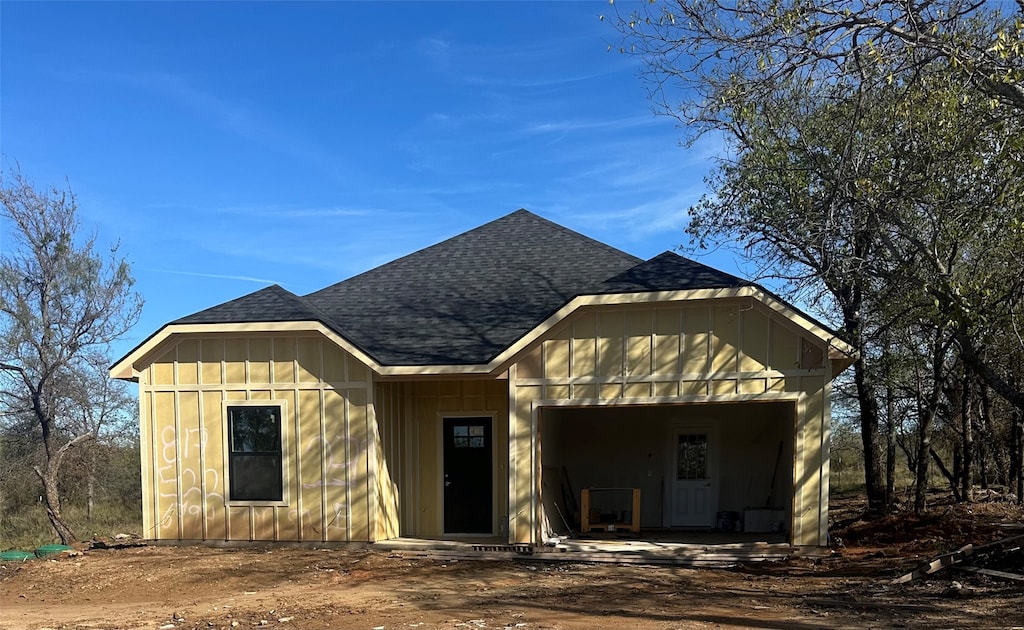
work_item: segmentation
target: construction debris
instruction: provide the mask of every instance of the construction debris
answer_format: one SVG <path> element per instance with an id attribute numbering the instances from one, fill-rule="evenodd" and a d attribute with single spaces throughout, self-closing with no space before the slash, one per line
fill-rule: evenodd
<path id="1" fill-rule="evenodd" d="M 944 568 L 949 567 L 1005 579 L 1024 581 L 1024 575 L 1009 572 L 961 564 L 968 558 L 976 558 L 983 559 L 1002 554 L 1020 552 L 1021 546 L 1024 542 L 1024 535 L 1018 535 L 976 547 L 971 544 L 967 544 L 955 551 L 940 555 L 909 572 L 892 580 L 890 584 L 903 584 L 934 573 Z"/>

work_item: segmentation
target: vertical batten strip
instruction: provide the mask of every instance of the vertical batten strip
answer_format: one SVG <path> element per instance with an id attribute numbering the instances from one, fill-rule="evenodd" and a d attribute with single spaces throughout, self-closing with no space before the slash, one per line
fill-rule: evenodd
<path id="1" fill-rule="evenodd" d="M 804 479 L 805 461 L 804 436 L 805 432 L 804 425 L 807 411 L 806 394 L 802 391 L 803 383 L 801 378 L 801 389 L 796 407 L 794 442 L 794 461 L 793 506 L 793 533 L 791 543 L 796 544 L 803 544 L 803 502 L 802 498 Z"/>
<path id="2" fill-rule="evenodd" d="M 539 420 L 540 408 L 536 407 L 535 403 L 531 403 L 530 411 L 531 419 L 531 431 L 530 468 L 531 472 L 530 485 L 531 489 L 530 508 L 531 525 L 529 543 L 534 544 L 542 541 L 542 536 L 539 536 L 541 525 L 539 515 L 539 499 L 541 495 L 541 460 L 539 432 Z"/>
<path id="3" fill-rule="evenodd" d="M 820 458 L 819 487 L 818 546 L 828 546 L 829 485 L 828 481 L 830 474 L 831 422 L 831 404 L 832 382 L 830 376 L 832 372 L 831 360 L 826 357 L 824 362 L 825 364 L 824 385 L 822 390 L 823 402 L 822 416 L 820 419 L 822 430 Z"/>
<path id="4" fill-rule="evenodd" d="M 319 391 L 319 437 L 320 441 L 319 448 L 320 461 L 321 517 L 321 539 L 326 542 L 329 538 L 328 533 L 328 511 L 327 482 L 326 478 L 327 470 L 326 435 L 326 402 L 325 391 L 321 388 Z"/>
<path id="5" fill-rule="evenodd" d="M 294 404 L 293 433 L 294 439 L 290 441 L 289 448 L 294 455 L 294 462 L 292 468 L 292 472 L 294 492 L 296 539 L 302 542 L 304 529 L 301 467 L 302 463 L 301 448 L 301 398 L 299 355 L 299 336 L 292 339 L 292 373 Z"/>
<path id="6" fill-rule="evenodd" d="M 276 357 L 276 338 L 273 336 L 269 336 L 269 369 L 268 380 L 270 384 L 276 383 L 275 367 Z M 280 516 L 281 508 L 275 507 L 272 510 L 274 537 L 276 541 L 280 539 Z M 275 400 L 277 391 L 272 388 L 269 394 L 271 400 Z M 285 462 L 285 453 L 282 452 L 282 471 L 283 473 Z M 285 425 L 285 419 L 282 411 L 282 433 Z M 295 407 L 295 413 L 297 413 L 298 401 L 296 400 L 292 407 Z M 282 492 L 289 492 L 290 488 L 282 487 Z M 249 357 L 247 352 L 247 384 L 248 382 L 248 359 Z M 282 450 L 284 446 L 284 436 L 282 435 Z"/>
<path id="7" fill-rule="evenodd" d="M 327 541 L 327 515 L 326 486 L 324 474 L 325 467 L 324 458 L 324 411 L 325 399 L 324 395 L 325 379 L 325 356 L 323 338 L 317 340 L 319 368 L 317 376 L 317 397 L 319 409 L 317 414 L 319 447 L 320 491 L 321 497 L 319 515 L 319 521 L 320 537 L 322 541 Z M 301 442 L 295 446 L 298 452 L 302 447 Z"/>
<path id="8" fill-rule="evenodd" d="M 677 324 L 678 328 L 676 362 L 676 390 L 678 395 L 684 394 L 684 384 L 682 376 L 684 367 L 683 357 L 687 342 L 686 329 L 686 307 L 678 306 L 678 320 Z"/>
<path id="9" fill-rule="evenodd" d="M 343 401 L 344 429 L 346 438 L 344 441 L 345 446 L 344 450 L 345 454 L 345 477 L 346 481 L 345 485 L 346 521 L 346 541 L 352 541 L 352 486 L 353 482 L 352 477 L 353 473 L 351 445 L 350 418 L 350 397 L 346 391 Z"/>
<path id="10" fill-rule="evenodd" d="M 176 389 L 173 393 L 173 408 L 175 463 L 176 503 L 177 529 L 178 533 L 177 538 L 182 539 L 184 532 L 184 526 L 183 513 L 184 503 L 182 487 L 182 475 L 181 462 L 182 454 L 181 450 L 182 442 L 180 438 L 180 394 Z"/>
<path id="11" fill-rule="evenodd" d="M 177 521 L 177 538 L 182 539 L 184 532 L 184 519 L 183 510 L 184 506 L 181 453 L 180 416 L 180 402 L 178 388 L 178 354 L 179 346 L 175 345 L 174 350 L 174 358 L 172 366 L 173 418 L 174 426 L 175 454 L 176 511 Z"/>
<path id="12" fill-rule="evenodd" d="M 294 485 L 295 495 L 294 501 L 296 514 L 295 521 L 297 529 L 296 538 L 300 541 L 304 540 L 304 517 L 303 503 L 302 455 L 302 435 L 301 431 L 302 417 L 302 406 L 301 389 L 297 387 L 293 390 L 295 399 L 294 409 L 293 432 L 294 438 L 289 445 L 289 450 L 294 457 L 293 474 L 295 481 Z"/>
<path id="13" fill-rule="evenodd" d="M 228 505 L 228 501 L 230 497 L 230 490 L 228 483 L 227 469 L 229 460 L 229 445 L 230 437 L 227 429 L 228 425 L 227 420 L 225 402 L 227 399 L 226 389 L 222 389 L 218 392 L 220 396 L 219 405 L 221 415 L 217 418 L 220 425 L 218 430 L 223 431 L 221 442 L 221 469 L 219 472 L 222 487 L 223 511 L 224 516 L 223 520 L 224 528 L 223 536 L 225 540 L 230 539 L 230 518 L 231 514 Z"/>
<path id="14" fill-rule="evenodd" d="M 201 503 L 200 507 L 201 511 L 201 521 L 202 537 L 205 541 L 209 537 L 208 526 L 208 496 L 206 466 L 206 453 L 207 433 L 205 419 L 204 398 L 202 392 L 197 392 L 197 403 L 198 407 L 197 412 L 198 428 L 199 456 Z M 197 371 L 201 371 L 199 366 L 197 363 Z"/>
<path id="15" fill-rule="evenodd" d="M 714 307 L 709 303 L 706 308 L 707 312 L 707 333 L 705 336 L 705 363 L 703 371 L 706 376 L 704 386 L 704 393 L 709 395 L 712 391 L 713 369 L 713 351 L 717 341 L 714 313 Z"/>
<path id="16" fill-rule="evenodd" d="M 571 380 L 576 376 L 574 363 L 576 335 L 575 328 L 576 322 L 574 321 L 570 327 L 569 325 L 568 354 L 567 362 L 568 366 L 568 377 L 570 382 L 568 386 L 568 398 L 571 399 L 575 398 L 574 393 L 574 385 Z"/>
<path id="17" fill-rule="evenodd" d="M 620 382 L 621 388 L 617 397 L 622 399 L 626 394 L 628 381 L 629 353 L 629 340 L 628 331 L 629 321 L 628 312 L 623 310 L 621 319 L 622 323 L 622 327 L 619 332 L 621 340 L 620 363 Z"/>
<path id="18" fill-rule="evenodd" d="M 210 539 L 208 509 L 209 500 L 207 482 L 206 449 L 208 432 L 205 414 L 205 403 L 203 390 L 202 349 L 202 338 L 196 338 L 196 382 L 198 386 L 198 411 L 200 450 L 200 471 L 202 506 L 202 530 L 203 540 Z"/>
<path id="19" fill-rule="evenodd" d="M 518 440 L 516 414 L 517 406 L 516 402 L 517 398 L 517 364 L 509 366 L 508 385 L 508 439 L 509 443 L 508 450 L 508 497 L 507 536 L 510 544 L 515 542 L 518 520 L 517 511 L 518 507 L 517 500 L 517 480 L 518 474 L 516 453 Z"/>
<path id="20" fill-rule="evenodd" d="M 655 377 L 657 363 L 656 356 L 657 350 L 656 346 L 657 328 L 657 308 L 650 308 L 650 315 L 651 319 L 650 324 L 649 345 L 650 351 L 648 355 L 648 367 L 647 374 Z M 648 396 L 655 395 L 657 384 L 653 379 L 648 385 Z"/>
<path id="21" fill-rule="evenodd" d="M 372 375 L 365 387 L 367 401 L 365 411 L 367 463 L 366 484 L 367 500 L 366 498 L 368 540 L 374 543 L 377 539 L 377 522 L 381 508 L 380 497 L 378 491 L 378 455 L 377 451 L 380 438 L 375 409 L 375 392 L 372 385 L 373 381 Z"/>
<path id="22" fill-rule="evenodd" d="M 735 351 L 736 355 L 733 369 L 736 375 L 734 383 L 734 394 L 741 394 L 741 378 L 739 374 L 743 361 L 743 356 L 746 354 L 745 347 L 746 316 L 744 317 L 744 311 L 742 304 L 737 306 L 736 315 L 736 329 L 737 339 Z"/>
<path id="23" fill-rule="evenodd" d="M 271 385 L 276 384 L 276 376 L 275 372 L 276 366 L 276 338 L 273 336 L 269 336 L 269 349 L 270 353 L 269 360 L 269 376 L 268 380 Z"/>
<path id="24" fill-rule="evenodd" d="M 160 539 L 160 528 L 161 515 L 159 511 L 159 471 L 157 467 L 160 461 L 157 452 L 159 446 L 157 438 L 155 391 L 150 387 L 149 396 L 149 441 L 150 447 L 148 455 L 150 464 L 148 471 L 150 478 L 149 488 L 151 513 L 149 526 L 144 530 L 154 539 Z M 153 366 L 151 365 L 146 369 L 149 376 L 147 385 L 153 381 Z"/>
<path id="25" fill-rule="evenodd" d="M 676 374 L 682 375 L 684 367 L 683 351 L 686 346 L 686 336 L 685 332 L 686 318 L 686 310 L 683 306 L 678 306 L 678 319 L 677 324 L 678 328 L 676 358 Z M 683 378 L 680 376 L 676 379 L 676 389 L 677 395 L 684 395 L 684 389 Z"/>

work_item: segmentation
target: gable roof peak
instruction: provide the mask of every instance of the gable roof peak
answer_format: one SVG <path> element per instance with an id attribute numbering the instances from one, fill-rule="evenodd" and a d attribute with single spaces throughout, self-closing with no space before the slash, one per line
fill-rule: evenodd
<path id="1" fill-rule="evenodd" d="M 227 323 L 284 321 L 315 320 L 330 324 L 329 320 L 321 310 L 304 298 L 293 293 L 275 283 L 229 301 L 175 320 L 170 324 Z"/>
<path id="2" fill-rule="evenodd" d="M 753 286 L 753 283 L 676 254 L 670 251 L 666 251 L 603 281 L 600 293 L 622 293 L 717 288 L 733 288 L 745 286 Z"/>

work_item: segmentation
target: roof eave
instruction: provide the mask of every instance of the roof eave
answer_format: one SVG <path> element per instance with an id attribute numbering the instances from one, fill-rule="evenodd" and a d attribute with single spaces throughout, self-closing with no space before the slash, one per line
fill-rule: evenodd
<path id="1" fill-rule="evenodd" d="M 166 325 L 148 338 L 118 361 L 110 369 L 110 376 L 116 379 L 137 381 L 140 374 L 139 366 L 146 363 L 147 358 L 153 356 L 166 341 L 176 335 L 223 333 L 227 332 L 246 333 L 304 332 L 322 334 L 375 371 L 380 371 L 380 365 L 364 351 L 318 319 L 297 321 L 246 322 L 206 323 L 178 323 Z"/>
<path id="2" fill-rule="evenodd" d="M 318 332 L 336 343 L 382 377 L 417 377 L 471 375 L 493 375 L 503 373 L 532 344 L 580 308 L 591 306 L 676 302 L 749 297 L 760 301 L 824 343 L 833 366 L 833 377 L 854 363 L 858 355 L 854 348 L 830 331 L 799 311 L 754 284 L 737 287 L 669 291 L 593 294 L 576 296 L 486 363 L 457 365 L 382 365 L 336 331 L 319 321 L 259 322 L 189 324 L 168 324 L 111 367 L 110 373 L 113 378 L 135 380 L 139 375 L 138 366 L 173 335 L 231 332 Z"/>

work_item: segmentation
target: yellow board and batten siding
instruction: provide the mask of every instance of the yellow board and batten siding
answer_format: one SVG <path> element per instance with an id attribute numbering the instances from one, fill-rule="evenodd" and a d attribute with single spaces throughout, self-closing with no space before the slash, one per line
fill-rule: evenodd
<path id="1" fill-rule="evenodd" d="M 399 535 L 436 538 L 444 535 L 443 508 L 443 460 L 442 419 L 458 417 L 486 417 L 492 419 L 492 520 L 495 535 L 501 533 L 503 526 L 501 518 L 508 504 L 506 495 L 508 467 L 505 458 L 508 446 L 508 387 L 504 379 L 478 379 L 461 380 L 429 380 L 378 383 L 377 392 L 382 456 L 397 469 L 390 471 L 393 481 L 404 490 L 399 498 L 393 496 L 389 508 L 385 506 L 383 518 L 387 519 L 394 537 Z"/>
<path id="2" fill-rule="evenodd" d="M 227 335 L 179 337 L 162 347 L 163 352 L 151 360 L 139 376 L 142 443 L 152 446 L 143 453 L 144 526 L 147 538 L 187 540 L 364 541 L 390 535 L 396 529 L 379 517 L 378 505 L 394 505 L 394 486 L 382 461 L 373 404 L 373 377 L 365 365 L 322 336 Z M 281 406 L 284 489 L 281 502 L 229 502 L 228 483 L 226 406 L 232 402 L 253 404 L 263 401 Z"/>
<path id="3" fill-rule="evenodd" d="M 651 305 L 601 306 L 583 309 L 572 315 L 509 367 L 510 431 L 509 527 L 511 542 L 538 542 L 539 451 L 542 439 L 537 436 L 537 415 L 539 407 L 569 405 L 661 404 L 774 400 L 791 400 L 797 403 L 794 431 L 794 471 L 792 543 L 804 545 L 824 545 L 827 519 L 828 421 L 827 397 L 831 371 L 822 342 L 782 315 L 753 299 L 738 298 Z"/>

